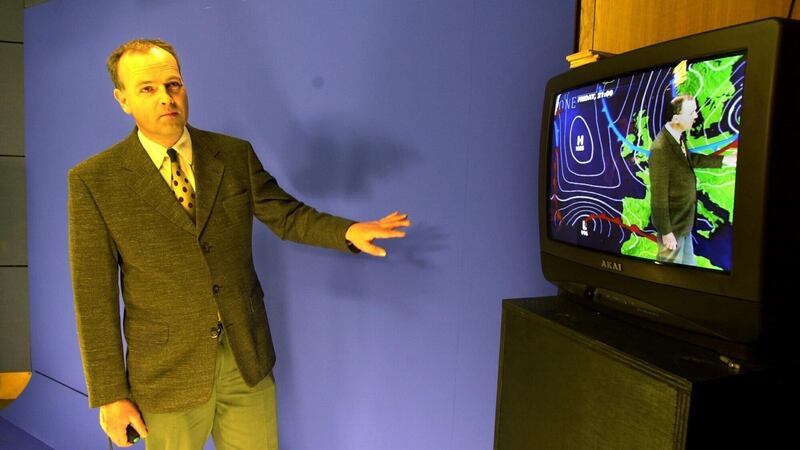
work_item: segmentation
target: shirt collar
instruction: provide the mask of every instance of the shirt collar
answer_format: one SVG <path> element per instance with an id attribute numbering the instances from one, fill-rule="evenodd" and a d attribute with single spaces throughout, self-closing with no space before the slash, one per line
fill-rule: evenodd
<path id="1" fill-rule="evenodd" d="M 669 132 L 678 144 L 679 143 L 681 142 L 681 137 L 682 133 L 676 130 L 672 127 L 670 123 L 666 123 L 665 127 Z"/>
<path id="2" fill-rule="evenodd" d="M 140 142 L 157 168 L 160 168 L 166 156 L 166 152 L 167 148 L 151 140 L 144 135 L 140 129 L 137 132 Z M 193 161 L 193 156 L 191 138 L 186 126 L 183 133 L 177 142 L 172 146 L 177 152 L 183 160 L 191 166 Z"/>

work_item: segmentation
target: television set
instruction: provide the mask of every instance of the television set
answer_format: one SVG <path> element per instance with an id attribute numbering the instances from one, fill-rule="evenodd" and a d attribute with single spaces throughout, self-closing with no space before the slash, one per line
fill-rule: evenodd
<path id="1" fill-rule="evenodd" d="M 553 77 L 546 86 L 539 158 L 539 225 L 542 270 L 545 278 L 559 287 L 562 294 L 584 304 L 721 351 L 745 354 L 755 349 L 770 348 L 791 338 L 799 300 L 792 290 L 800 231 L 793 218 L 800 195 L 800 94 L 800 70 L 795 51 L 800 42 L 799 22 L 773 18 L 701 33 L 612 56 Z"/>

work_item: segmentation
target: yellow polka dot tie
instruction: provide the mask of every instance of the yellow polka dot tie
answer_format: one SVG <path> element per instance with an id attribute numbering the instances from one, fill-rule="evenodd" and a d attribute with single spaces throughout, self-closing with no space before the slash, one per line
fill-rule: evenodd
<path id="1" fill-rule="evenodd" d="M 171 187 L 178 201 L 193 220 L 195 216 L 196 198 L 194 190 L 189 181 L 187 174 L 182 171 L 175 149 L 170 148 L 166 151 L 171 163 Z"/>

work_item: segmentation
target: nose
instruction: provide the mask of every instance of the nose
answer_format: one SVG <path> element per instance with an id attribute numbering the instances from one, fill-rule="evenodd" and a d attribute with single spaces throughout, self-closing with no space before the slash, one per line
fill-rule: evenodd
<path id="1" fill-rule="evenodd" d="M 171 105 L 176 104 L 172 96 L 167 89 L 166 86 L 160 86 L 158 91 L 160 103 L 164 105 Z"/>

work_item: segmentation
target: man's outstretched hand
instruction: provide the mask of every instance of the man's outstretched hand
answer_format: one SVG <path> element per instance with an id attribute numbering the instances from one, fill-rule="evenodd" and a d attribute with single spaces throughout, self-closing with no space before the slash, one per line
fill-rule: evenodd
<path id="1" fill-rule="evenodd" d="M 377 221 L 363 222 L 356 223 L 350 226 L 346 232 L 345 237 L 352 245 L 363 252 L 375 256 L 386 257 L 386 250 L 371 243 L 375 239 L 402 238 L 407 234 L 397 228 L 408 227 L 412 224 L 408 219 L 408 215 L 394 212 Z"/>

